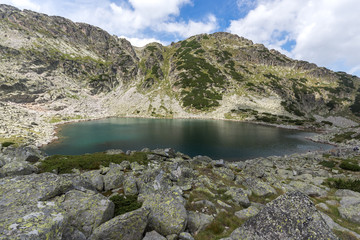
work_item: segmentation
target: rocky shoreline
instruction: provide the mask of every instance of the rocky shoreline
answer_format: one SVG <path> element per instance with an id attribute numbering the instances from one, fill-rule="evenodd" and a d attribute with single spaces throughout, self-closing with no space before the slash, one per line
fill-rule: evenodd
<path id="1" fill-rule="evenodd" d="M 110 150 L 102 155 L 95 155 L 98 160 L 111 158 L 108 163 L 93 170 L 76 167 L 66 174 L 63 167 L 44 168 L 44 164 L 55 165 L 34 147 L 2 147 L 0 155 L 0 239 L 146 239 L 253 239 L 360 239 L 360 193 L 349 189 L 338 189 L 330 183 L 339 179 L 346 180 L 360 181 L 360 172 L 343 169 L 341 164 L 351 159 L 352 163 L 359 166 L 360 153 L 351 148 L 336 148 L 327 152 L 313 152 L 280 157 L 275 156 L 248 160 L 243 162 L 228 162 L 221 160 L 213 160 L 202 155 L 192 158 L 171 149 L 144 149 L 140 152 L 132 151 Z M 334 166 L 328 166 L 327 162 L 333 162 Z M 73 162 L 64 160 L 65 165 Z"/>

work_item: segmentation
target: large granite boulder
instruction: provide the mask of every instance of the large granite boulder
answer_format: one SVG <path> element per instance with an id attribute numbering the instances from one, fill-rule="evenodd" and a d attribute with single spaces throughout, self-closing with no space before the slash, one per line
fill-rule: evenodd
<path id="1" fill-rule="evenodd" d="M 147 232 L 145 236 L 142 240 L 167 240 L 167 238 L 166 238 L 155 231 L 150 231 L 152 232 Z"/>
<path id="2" fill-rule="evenodd" d="M 229 239 L 247 239 L 251 240 L 272 239 L 324 239 L 338 239 L 333 233 L 313 204 L 307 195 L 297 191 L 284 194 L 268 204 L 255 216 L 249 219 L 239 228 L 232 233 Z"/>
<path id="3" fill-rule="evenodd" d="M 25 175 L 29 175 L 38 171 L 38 169 L 34 166 L 25 161 L 14 161 L 4 165 L 1 169 L 0 167 L 0 176 L 6 177 L 8 176 Z"/>
<path id="4" fill-rule="evenodd" d="M 228 168 L 224 167 L 220 167 L 218 168 L 213 168 L 213 173 L 220 177 L 230 181 L 233 181 L 235 178 L 235 176 L 232 170 Z"/>
<path id="5" fill-rule="evenodd" d="M 349 190 L 341 189 L 336 192 L 335 195 L 341 198 L 340 205 L 338 209 L 341 217 L 346 219 L 351 222 L 360 224 L 360 193 Z"/>
<path id="6" fill-rule="evenodd" d="M 156 231 L 162 235 L 165 236 L 173 234 L 179 234 L 184 231 L 187 223 L 187 213 L 184 206 L 184 202 L 179 199 L 178 197 L 171 193 L 164 192 L 162 193 L 158 193 L 152 194 L 147 196 L 144 201 L 143 206 L 149 208 L 151 211 L 149 218 L 149 228 Z"/>
<path id="7" fill-rule="evenodd" d="M 59 198 L 60 206 L 65 210 L 68 217 L 68 221 L 70 226 L 77 230 L 81 232 L 87 237 L 89 237 L 94 229 L 112 218 L 114 214 L 114 204 L 112 202 L 102 195 L 88 190 L 84 192 L 76 190 L 71 190 Z"/>
<path id="8" fill-rule="evenodd" d="M 110 168 L 108 172 L 106 174 L 103 179 L 104 181 L 104 190 L 106 191 L 114 189 L 119 187 L 123 184 L 124 178 L 125 180 L 123 169 L 122 167 L 116 164 L 110 164 L 109 168 Z"/>
<path id="9" fill-rule="evenodd" d="M 134 211 L 120 215 L 104 223 L 95 229 L 93 233 L 89 239 L 92 240 L 112 240 L 116 239 L 123 240 L 142 240 L 144 232 L 148 222 L 148 217 L 150 212 L 149 209 L 141 208 Z"/>
<path id="10" fill-rule="evenodd" d="M 48 200 L 64 193 L 72 188 L 72 182 L 60 176 L 48 172 L 43 174 L 33 174 L 24 176 L 10 177 L 0 179 L 0 240 L 4 235 L 4 239 L 60 239 L 67 223 L 67 218 L 65 212 L 54 202 Z"/>
<path id="11" fill-rule="evenodd" d="M 101 170 L 94 170 L 92 171 L 84 172 L 82 176 L 88 181 L 99 191 L 103 191 L 104 189 L 104 178 L 102 174 L 101 175 Z"/>

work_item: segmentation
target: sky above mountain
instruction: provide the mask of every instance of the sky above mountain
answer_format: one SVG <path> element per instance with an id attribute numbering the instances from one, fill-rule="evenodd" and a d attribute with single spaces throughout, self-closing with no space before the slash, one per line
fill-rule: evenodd
<path id="1" fill-rule="evenodd" d="M 0 3 L 12 5 L 21 9 L 28 9 L 52 15 L 59 15 L 78 22 L 84 22 L 98 26 L 117 36 L 126 38 L 136 46 L 142 46 L 150 42 L 157 41 L 166 45 L 186 38 L 196 34 L 224 31 L 248 38 L 256 43 L 263 43 L 266 47 L 275 49 L 293 58 L 309 61 L 336 71 L 343 71 L 360 76 L 360 21 L 359 14 L 360 0 L 220 0 L 95 0 L 0 0 Z"/>

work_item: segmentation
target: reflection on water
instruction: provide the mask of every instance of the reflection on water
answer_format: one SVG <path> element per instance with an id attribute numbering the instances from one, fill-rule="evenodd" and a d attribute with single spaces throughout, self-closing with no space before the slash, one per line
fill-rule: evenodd
<path id="1" fill-rule="evenodd" d="M 104 151 L 108 149 L 117 148 L 124 150 L 139 150 L 146 147 L 151 149 L 171 147 L 178 151 L 185 153 L 191 156 L 200 155 L 206 155 L 215 158 L 221 158 L 229 160 L 240 160 L 263 156 L 291 154 L 297 152 L 304 152 L 312 150 L 323 150 L 331 148 L 331 146 L 312 142 L 304 138 L 312 134 L 309 133 L 246 123 L 216 120 L 193 120 L 171 119 L 147 119 L 125 118 L 112 118 L 103 120 L 75 123 L 66 125 L 61 128 L 60 137 L 60 141 L 49 145 L 43 148 L 49 154 L 80 154 Z"/>

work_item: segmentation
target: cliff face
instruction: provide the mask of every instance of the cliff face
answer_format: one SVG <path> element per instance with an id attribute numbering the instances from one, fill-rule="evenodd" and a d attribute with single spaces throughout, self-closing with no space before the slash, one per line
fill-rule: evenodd
<path id="1" fill-rule="evenodd" d="M 109 116 L 188 117 L 222 118 L 286 124 L 314 125 L 319 116 L 346 116 L 352 118 L 359 113 L 360 99 L 357 94 L 360 83 L 359 78 L 340 72 L 336 73 L 307 62 L 293 60 L 274 50 L 269 50 L 262 45 L 228 33 L 221 33 L 197 35 L 183 41 L 166 46 L 154 43 L 141 48 L 134 47 L 126 40 L 111 35 L 99 28 L 83 23 L 75 23 L 65 18 L 49 16 L 26 10 L 22 11 L 8 5 L 0 5 L 0 92 L 1 110 L 11 116 L 16 112 L 26 112 L 27 116 L 34 114 L 33 121 L 43 126 L 64 120 L 85 119 Z M 23 134 L 24 129 L 9 134 L 6 130 L 0 129 L 7 138 Z M 41 131 L 33 130 L 30 135 L 42 135 Z M 20 118 L 19 124 L 24 124 L 30 119 Z M 7 117 L 5 121 L 11 121 L 11 117 Z"/>

